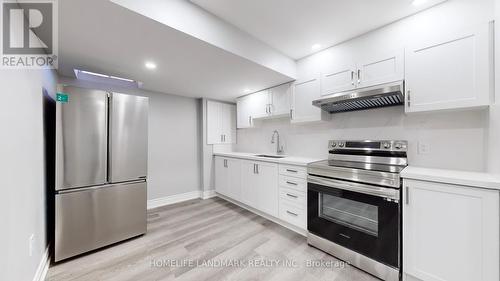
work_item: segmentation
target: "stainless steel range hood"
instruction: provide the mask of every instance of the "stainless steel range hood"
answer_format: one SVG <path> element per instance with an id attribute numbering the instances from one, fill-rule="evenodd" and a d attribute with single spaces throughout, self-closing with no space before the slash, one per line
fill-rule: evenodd
<path id="1" fill-rule="evenodd" d="M 331 95 L 325 96 L 312 102 L 313 105 L 321 108 L 321 109 L 330 113 L 334 113 L 367 109 L 379 107 L 402 105 L 404 104 L 404 80 L 396 82 L 358 89 L 351 91 L 333 94 Z"/>

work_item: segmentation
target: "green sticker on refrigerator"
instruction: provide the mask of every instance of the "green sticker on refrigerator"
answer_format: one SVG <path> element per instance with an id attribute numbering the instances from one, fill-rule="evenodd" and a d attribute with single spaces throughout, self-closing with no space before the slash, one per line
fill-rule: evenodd
<path id="1" fill-rule="evenodd" d="M 56 93 L 56 101 L 59 102 L 64 103 L 68 103 L 69 99 L 69 95 L 65 93 L 61 92 L 57 92 L 59 93 Z"/>

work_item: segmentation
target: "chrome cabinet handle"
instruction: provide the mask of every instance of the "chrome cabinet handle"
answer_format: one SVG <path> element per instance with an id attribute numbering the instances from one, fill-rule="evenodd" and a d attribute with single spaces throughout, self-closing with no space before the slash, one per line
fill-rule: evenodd
<path id="1" fill-rule="evenodd" d="M 294 216 L 298 216 L 298 214 L 291 212 L 287 210 L 286 212 L 289 214 Z"/>
<path id="2" fill-rule="evenodd" d="M 256 174 L 256 164 L 253 164 L 253 173 Z"/>
<path id="3" fill-rule="evenodd" d="M 256 174 L 259 174 L 259 166 L 260 165 L 256 164 Z"/>
<path id="4" fill-rule="evenodd" d="M 298 196 L 287 193 L 286 195 L 289 197 L 291 197 L 297 199 L 298 197 Z"/>
<path id="5" fill-rule="evenodd" d="M 405 188 L 405 202 L 408 206 L 409 202 L 409 188 L 407 185 Z"/>
<path id="6" fill-rule="evenodd" d="M 250 115 L 249 117 L 249 125 L 253 124 L 252 123 L 252 119 Z"/>
<path id="7" fill-rule="evenodd" d="M 354 78 L 354 71 L 351 70 L 351 84 L 354 85 L 355 85 Z"/>
<path id="8" fill-rule="evenodd" d="M 411 103 L 411 94 L 410 96 L 411 92 L 409 88 L 407 91 L 407 106 L 410 107 Z"/>
<path id="9" fill-rule="evenodd" d="M 299 172 L 296 170 L 286 169 L 287 172 L 291 172 L 295 173 Z"/>
<path id="10" fill-rule="evenodd" d="M 361 80 L 360 79 L 361 70 L 359 68 L 357 71 L 358 84 L 360 84 Z"/>
<path id="11" fill-rule="evenodd" d="M 290 118 L 293 119 L 293 109 L 290 109 Z"/>
<path id="12" fill-rule="evenodd" d="M 287 184 L 294 185 L 298 185 L 298 184 L 294 182 L 286 181 Z"/>

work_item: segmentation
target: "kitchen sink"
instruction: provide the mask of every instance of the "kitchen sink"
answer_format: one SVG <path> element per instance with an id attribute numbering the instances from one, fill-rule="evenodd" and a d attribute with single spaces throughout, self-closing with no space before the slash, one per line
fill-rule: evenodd
<path id="1" fill-rule="evenodd" d="M 261 154 L 257 155 L 254 156 L 258 157 L 271 158 L 277 158 L 275 159 L 284 158 L 287 156 L 272 155 Z"/>

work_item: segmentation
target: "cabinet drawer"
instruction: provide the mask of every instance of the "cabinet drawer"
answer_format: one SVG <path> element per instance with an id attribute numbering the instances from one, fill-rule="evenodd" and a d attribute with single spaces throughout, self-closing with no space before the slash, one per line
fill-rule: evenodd
<path id="1" fill-rule="evenodd" d="M 306 230 L 306 211 L 299 208 L 282 200 L 280 200 L 279 213 L 280 219 L 284 220 L 284 221 L 301 228 Z"/>
<path id="2" fill-rule="evenodd" d="M 304 179 L 280 175 L 279 180 L 279 185 L 282 187 L 290 188 L 298 191 L 305 192 L 307 191 L 307 181 Z"/>
<path id="3" fill-rule="evenodd" d="M 306 202 L 306 193 L 304 192 L 296 191 L 298 190 L 282 187 L 280 187 L 280 202 L 290 203 L 298 207 L 303 210 L 305 210 Z"/>
<path id="4" fill-rule="evenodd" d="M 304 167 L 289 165 L 281 165 L 280 163 L 279 168 L 279 173 L 282 175 L 288 176 L 301 178 L 305 180 L 307 177 L 307 169 L 308 168 Z"/>

